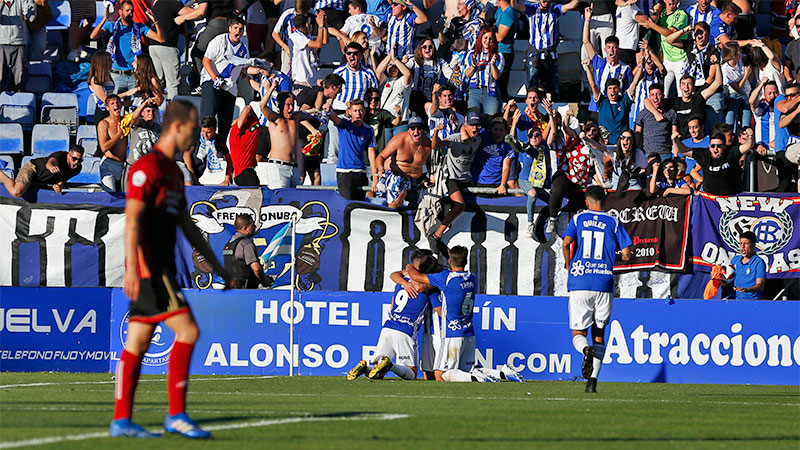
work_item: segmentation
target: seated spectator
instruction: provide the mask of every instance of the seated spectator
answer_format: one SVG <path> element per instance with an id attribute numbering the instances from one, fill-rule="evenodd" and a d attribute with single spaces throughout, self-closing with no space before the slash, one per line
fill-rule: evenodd
<path id="1" fill-rule="evenodd" d="M 0 24 L 2 24 L 2 33 L 0 33 L 0 91 L 21 91 L 26 84 L 28 64 L 27 51 L 28 41 L 27 24 L 34 21 L 36 17 L 36 6 L 33 0 L 20 0 L 13 2 L 3 2 L 4 8 L 0 8 Z"/>
<path id="2" fill-rule="evenodd" d="M 472 179 L 478 187 L 487 187 L 494 188 L 494 192 L 499 195 L 506 195 L 508 187 L 508 182 L 512 164 L 515 160 L 515 152 L 505 138 L 509 132 L 508 123 L 501 117 L 495 117 L 491 123 L 491 129 L 481 132 L 481 144 L 472 164 Z"/>
<path id="3" fill-rule="evenodd" d="M 733 257 L 731 264 L 734 268 L 734 278 L 733 283 L 736 299 L 743 299 L 754 300 L 762 298 L 765 283 L 767 266 L 765 262 L 755 252 L 756 248 L 757 238 L 755 234 L 751 231 L 746 231 L 740 235 L 740 253 Z"/>
<path id="4" fill-rule="evenodd" d="M 490 27 L 482 29 L 474 48 L 467 56 L 467 66 L 465 70 L 465 76 L 469 80 L 469 93 L 468 106 L 471 111 L 481 112 L 487 115 L 493 115 L 500 110 L 501 95 L 500 91 L 506 87 L 499 87 L 498 82 L 505 65 L 505 56 L 499 52 L 494 32 Z"/>
<path id="5" fill-rule="evenodd" d="M 733 126 L 736 131 L 745 126 L 749 126 L 751 117 L 750 109 L 745 107 L 751 90 L 750 82 L 752 77 L 751 66 L 744 66 L 742 62 L 742 54 L 741 49 L 735 41 L 730 41 L 722 45 L 722 61 L 721 68 L 723 79 L 723 86 L 727 99 L 727 110 L 725 118 L 726 123 Z"/>
<path id="6" fill-rule="evenodd" d="M 226 162 L 225 176 L 220 185 L 225 186 L 230 185 L 233 167 L 230 155 L 217 150 L 215 144 L 215 139 L 217 123 L 213 116 L 202 118 L 199 142 L 191 151 L 184 152 L 183 157 L 184 163 L 190 176 L 185 181 L 187 185 L 193 185 L 200 184 L 199 180 L 208 169 L 211 172 L 220 172 L 224 169 L 221 166 L 221 160 Z"/>
<path id="7" fill-rule="evenodd" d="M 647 160 L 643 151 L 635 146 L 634 141 L 634 133 L 629 129 L 627 129 L 620 134 L 614 154 L 614 160 L 612 178 L 612 185 L 613 189 L 621 192 L 628 190 L 640 190 L 644 188 L 643 178 L 644 170 L 647 166 Z"/>
<path id="8" fill-rule="evenodd" d="M 642 148 L 646 153 L 657 152 L 661 155 L 662 159 L 666 159 L 672 157 L 672 147 L 670 140 L 673 133 L 677 131 L 676 118 L 675 110 L 667 108 L 664 99 L 663 85 L 657 84 L 650 85 L 648 100 L 646 107 L 640 114 L 636 125 L 635 132 L 639 136 L 638 141 L 642 143 Z"/>
<path id="9" fill-rule="evenodd" d="M 122 189 L 123 170 L 128 148 L 128 135 L 130 131 L 130 118 L 123 126 L 122 107 L 120 96 L 113 94 L 106 97 L 106 110 L 110 115 L 97 125 L 98 139 L 98 148 L 104 153 L 100 165 L 101 187 L 107 192 L 116 192 Z"/>
<path id="10" fill-rule="evenodd" d="M 747 140 L 744 145 L 730 143 L 730 139 L 725 134 L 717 133 L 711 136 L 708 149 L 699 148 L 691 149 L 685 147 L 676 132 L 673 138 L 681 153 L 694 158 L 703 171 L 703 182 L 704 190 L 713 195 L 734 195 L 743 191 L 742 182 L 742 170 L 740 161 L 745 154 L 749 152 L 752 147 L 752 136 L 747 131 L 744 135 Z"/>
<path id="11" fill-rule="evenodd" d="M 655 162 L 652 167 L 653 172 L 649 176 L 648 191 L 650 195 L 654 195 L 664 197 L 671 194 L 683 195 L 687 195 L 691 194 L 691 189 L 688 185 L 685 180 L 677 176 L 677 166 L 672 159 L 667 159 L 663 161 L 663 171 L 661 168 L 661 163 Z"/>
<path id="12" fill-rule="evenodd" d="M 593 71 L 590 60 L 587 59 L 583 64 L 592 93 L 593 100 L 597 103 L 599 124 L 607 129 L 609 133 L 608 140 L 608 144 L 612 145 L 616 144 L 619 136 L 622 131 L 628 129 L 629 118 L 633 102 L 633 96 L 636 85 L 632 83 L 624 93 L 620 88 L 621 84 L 619 80 L 615 79 L 610 79 L 606 84 L 606 92 L 602 95 L 599 88 L 592 75 Z"/>
<path id="13" fill-rule="evenodd" d="M 106 33 L 109 34 L 106 50 L 111 56 L 113 61 L 111 75 L 114 85 L 115 95 L 136 88 L 133 63 L 136 56 L 142 54 L 142 36 L 163 43 L 163 35 L 160 26 L 153 16 L 151 10 L 146 10 L 145 14 L 155 24 L 155 31 L 147 26 L 133 21 L 134 7 L 132 0 L 123 0 L 118 4 L 119 18 L 116 22 L 109 22 L 110 12 L 110 5 L 106 5 L 104 17 L 91 33 L 90 39 L 94 40 Z"/>
<path id="14" fill-rule="evenodd" d="M 361 188 L 369 185 L 366 174 L 366 167 L 363 161 L 366 153 L 373 174 L 377 174 L 375 142 L 375 134 L 372 128 L 364 122 L 366 109 L 363 101 L 357 99 L 350 102 L 347 111 L 349 118 L 341 118 L 335 113 L 330 114 L 330 120 L 339 130 L 339 156 L 336 167 L 337 185 L 339 194 L 347 200 L 364 200 L 366 192 Z M 377 182 L 377 176 L 373 176 L 374 180 L 372 184 L 373 193 Z"/>
<path id="15" fill-rule="evenodd" d="M 375 159 L 375 169 L 373 173 L 373 191 L 385 192 L 389 208 L 394 208 L 402 207 L 404 200 L 413 205 L 418 202 L 419 190 L 429 179 L 423 171 L 423 165 L 427 165 L 428 173 L 432 172 L 430 162 L 432 142 L 425 134 L 426 130 L 422 119 L 413 115 L 409 120 L 409 127 L 408 131 L 397 134 L 387 143 L 386 147 Z"/>
<path id="16" fill-rule="evenodd" d="M 432 148 L 448 148 L 446 155 L 448 177 L 447 180 L 434 180 L 435 183 L 446 182 L 448 196 L 451 202 L 450 210 L 443 218 L 439 227 L 430 236 L 436 243 L 436 249 L 444 233 L 458 216 L 465 210 L 465 200 L 462 191 L 473 184 L 471 169 L 474 159 L 482 144 L 481 129 L 481 119 L 477 113 L 471 111 L 459 133 L 450 134 L 443 140 L 439 138 L 440 132 L 444 130 L 444 123 L 438 123 L 432 134 Z"/>
<path id="17" fill-rule="evenodd" d="M 46 157 L 32 159 L 21 168 L 14 181 L 0 170 L 0 179 L 11 196 L 16 197 L 21 197 L 31 185 L 51 185 L 55 192 L 61 193 L 68 180 L 81 172 L 84 150 L 82 146 L 73 143 L 67 152 L 62 151 L 56 152 Z"/>

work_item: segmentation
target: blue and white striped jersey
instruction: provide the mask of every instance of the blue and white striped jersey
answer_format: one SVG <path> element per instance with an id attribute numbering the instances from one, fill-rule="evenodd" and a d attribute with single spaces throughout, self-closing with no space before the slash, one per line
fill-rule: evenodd
<path id="1" fill-rule="evenodd" d="M 414 53 L 414 46 L 413 46 L 416 29 L 415 19 L 418 17 L 414 12 L 408 12 L 401 18 L 395 17 L 389 10 L 384 19 L 387 25 L 387 53 L 394 49 L 395 55 L 399 58 L 405 55 L 410 55 Z"/>
<path id="2" fill-rule="evenodd" d="M 606 83 L 608 79 L 615 78 L 620 80 L 621 84 L 621 90 L 626 91 L 632 82 L 632 70 L 630 66 L 620 61 L 617 66 L 611 66 L 606 59 L 600 56 L 600 54 L 596 54 L 592 60 L 592 66 L 594 70 L 595 80 L 602 93 L 606 92 Z M 597 111 L 597 105 L 592 97 L 590 104 L 590 111 Z"/>
<path id="3" fill-rule="evenodd" d="M 334 70 L 334 73 L 342 77 L 345 81 L 341 91 L 334 101 L 333 106 L 334 110 L 343 110 L 347 108 L 346 103 L 355 99 L 364 99 L 367 89 L 371 87 L 378 88 L 377 78 L 372 69 L 362 65 L 359 70 L 351 70 L 347 64 Z"/>
<path id="4" fill-rule="evenodd" d="M 430 294 L 422 292 L 418 293 L 417 298 L 412 298 L 401 285 L 397 285 L 395 291 L 387 320 L 382 327 L 399 331 L 412 337 L 412 339 L 416 340 L 418 332 L 431 302 L 431 297 L 437 297 L 436 302 L 438 307 L 439 291 L 432 291 Z"/>
<path id="5" fill-rule="evenodd" d="M 344 0 L 317 0 L 315 4 L 314 9 L 318 11 L 322 10 L 324 8 L 329 8 L 344 11 Z"/>
<path id="6" fill-rule="evenodd" d="M 442 301 L 442 338 L 474 336 L 473 317 L 473 308 L 476 290 L 476 276 L 468 272 L 456 272 L 446 269 L 437 274 L 429 274 L 428 278 L 432 286 L 440 289 Z"/>
<path id="7" fill-rule="evenodd" d="M 496 88 L 497 80 L 491 76 L 491 72 L 490 59 L 487 52 L 484 51 L 477 55 L 473 52 L 469 53 L 467 59 L 467 67 L 474 65 L 477 59 L 477 68 L 470 79 L 469 85 L 470 89 L 484 89 L 488 90 L 489 94 L 494 96 L 498 95 Z M 494 64 L 498 71 L 502 72 L 505 63 L 503 54 L 498 52 L 496 60 Z"/>
<path id="8" fill-rule="evenodd" d="M 635 129 L 635 124 L 642 109 L 644 109 L 644 100 L 648 98 L 650 86 L 656 83 L 660 83 L 663 84 L 663 79 L 657 69 L 650 73 L 644 72 L 639 83 L 636 88 L 634 95 L 634 106 L 631 111 L 629 125 L 630 129 Z"/>
<path id="9" fill-rule="evenodd" d="M 275 74 L 279 79 L 279 84 L 273 92 L 270 99 L 267 104 L 267 107 L 271 109 L 276 113 L 280 113 L 277 103 L 277 96 L 279 92 L 290 91 L 292 90 L 292 82 L 291 78 L 281 72 L 275 72 Z M 259 94 L 262 98 L 266 93 L 269 87 L 269 80 L 267 76 L 262 76 L 259 85 Z M 258 113 L 259 117 L 259 121 L 262 126 L 268 126 L 268 120 L 262 114 Z"/>
<path id="10" fill-rule="evenodd" d="M 538 4 L 527 4 L 525 12 L 528 17 L 530 29 L 529 45 L 533 48 L 537 50 L 538 56 L 541 60 L 547 56 L 556 57 L 555 49 L 558 44 L 559 33 L 558 18 L 563 15 L 562 9 L 563 5 L 555 5 L 551 4 L 546 10 L 541 8 Z"/>
<path id="11" fill-rule="evenodd" d="M 720 11 L 713 6 L 709 5 L 709 11 L 705 13 L 698 11 L 698 4 L 693 5 L 688 7 L 685 11 L 689 17 L 691 24 L 696 24 L 699 22 L 704 22 L 710 25 L 715 16 L 719 16 Z"/>
<path id="12" fill-rule="evenodd" d="M 770 142 L 775 141 L 775 117 L 774 106 L 771 106 L 762 99 L 753 112 L 755 117 L 755 144 L 762 143 L 769 147 Z"/>

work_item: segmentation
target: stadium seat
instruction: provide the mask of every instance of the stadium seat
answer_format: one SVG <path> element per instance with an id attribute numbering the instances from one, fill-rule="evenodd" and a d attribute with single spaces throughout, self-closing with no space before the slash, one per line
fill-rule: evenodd
<path id="1" fill-rule="evenodd" d="M 98 142 L 96 129 L 94 125 L 82 125 L 78 127 L 76 140 L 77 144 L 83 147 L 87 156 L 95 155 L 98 147 Z"/>
<path id="2" fill-rule="evenodd" d="M 173 98 L 173 100 L 180 100 L 187 101 L 195 105 L 198 111 L 198 121 L 202 121 L 202 117 L 200 117 L 201 105 L 201 101 L 202 101 L 201 97 L 197 96 L 182 95 L 178 95 Z"/>
<path id="3" fill-rule="evenodd" d="M 41 119 L 40 123 L 45 124 L 59 124 L 68 126 L 71 134 L 76 134 L 78 125 L 78 114 L 79 108 L 77 96 L 73 93 L 56 93 L 48 92 L 43 95 L 42 100 Z"/>
<path id="4" fill-rule="evenodd" d="M 89 156 L 88 153 L 84 155 L 84 160 L 82 164 L 82 169 L 80 173 L 69 180 L 70 183 L 81 184 L 100 184 L 101 179 L 100 174 L 100 164 L 102 158 Z"/>
<path id="5" fill-rule="evenodd" d="M 41 97 L 45 93 L 51 91 L 52 77 L 52 65 L 48 62 L 44 61 L 42 62 L 32 62 L 29 64 L 28 75 L 28 79 L 26 82 L 26 91 L 34 93 L 37 97 Z"/>
<path id="6" fill-rule="evenodd" d="M 87 100 L 86 111 L 86 122 L 94 124 L 94 118 L 97 107 L 97 105 L 93 96 L 90 94 Z"/>
<path id="7" fill-rule="evenodd" d="M 336 164 L 320 164 L 321 180 L 321 184 L 324 186 L 337 186 L 336 173 Z"/>
<path id="8" fill-rule="evenodd" d="M 527 91 L 527 73 L 525 70 L 511 69 L 509 77 L 508 92 L 510 96 L 516 97 L 520 97 L 525 98 Z"/>
<path id="9" fill-rule="evenodd" d="M 6 175 L 13 179 L 15 178 L 15 166 L 14 159 L 10 156 L 4 155 L 0 157 L 0 166 L 3 166 L 3 162 L 6 166 L 1 169 Z"/>
<path id="10" fill-rule="evenodd" d="M 57 151 L 67 151 L 69 148 L 69 127 L 62 125 L 42 124 L 38 124 L 33 127 L 31 150 L 31 155 L 36 157 L 45 156 Z"/>
<path id="11" fill-rule="evenodd" d="M 32 129 L 36 121 L 36 100 L 34 94 L 27 92 L 16 93 L 4 92 L 0 94 L 0 123 L 15 123 L 21 125 L 24 130 L 29 131 Z"/>
<path id="12" fill-rule="evenodd" d="M 54 18 L 47 26 L 47 30 L 68 30 L 71 22 L 71 8 L 69 2 L 66 0 L 60 1 L 51 1 L 49 2 Z"/>
<path id="13" fill-rule="evenodd" d="M 562 16 L 559 20 L 559 31 L 563 41 L 575 40 L 579 42 L 582 42 L 583 21 L 584 23 L 583 15 L 577 11 L 570 11 Z"/>
<path id="14" fill-rule="evenodd" d="M 5 155 L 11 155 L 15 154 L 22 155 L 24 152 L 24 142 L 22 126 L 17 123 L 2 123 L 0 126 L 0 154 Z"/>
<path id="15" fill-rule="evenodd" d="M 92 28 L 96 27 L 102 20 L 105 14 L 106 5 L 110 4 L 105 1 L 95 1 L 96 13 L 96 17 L 95 21 L 92 26 Z M 113 5 L 112 7 L 112 13 L 113 11 Z"/>
<path id="16" fill-rule="evenodd" d="M 333 39 L 329 41 L 329 43 L 324 45 L 320 51 L 320 66 L 327 65 L 332 65 L 334 68 L 340 65 L 343 58 L 342 52 L 338 40 Z"/>

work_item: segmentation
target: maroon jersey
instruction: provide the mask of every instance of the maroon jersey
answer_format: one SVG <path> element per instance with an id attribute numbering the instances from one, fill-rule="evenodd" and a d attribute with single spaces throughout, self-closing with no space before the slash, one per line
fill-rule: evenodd
<path id="1" fill-rule="evenodd" d="M 156 147 L 154 151 L 140 158 L 131 168 L 129 172 L 127 198 L 141 200 L 146 204 L 140 223 L 139 260 L 138 270 L 140 278 L 149 278 L 164 274 L 172 276 L 176 273 L 175 258 L 176 232 L 180 211 L 184 210 L 187 204 L 184 193 L 184 180 L 182 172 L 174 161 L 168 158 Z"/>

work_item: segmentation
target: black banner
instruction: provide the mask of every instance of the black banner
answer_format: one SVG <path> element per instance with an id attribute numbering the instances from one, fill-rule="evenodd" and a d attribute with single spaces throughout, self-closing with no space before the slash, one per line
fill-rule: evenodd
<path id="1" fill-rule="evenodd" d="M 646 198 L 641 191 L 629 191 L 622 194 L 612 193 L 607 197 L 605 209 L 622 223 L 633 242 L 630 261 L 615 265 L 615 271 L 620 272 L 654 269 L 676 272 L 685 271 L 691 200 L 691 196 L 671 196 L 664 198 Z"/>

